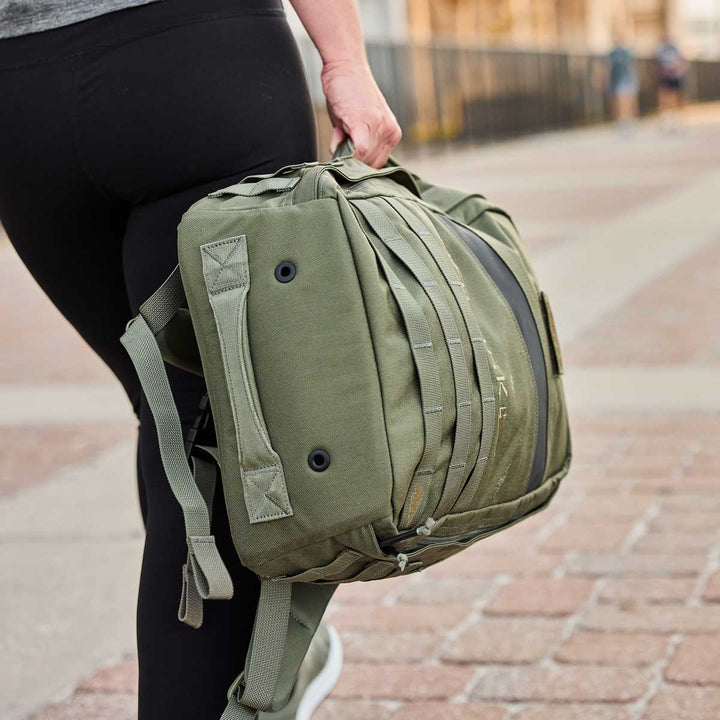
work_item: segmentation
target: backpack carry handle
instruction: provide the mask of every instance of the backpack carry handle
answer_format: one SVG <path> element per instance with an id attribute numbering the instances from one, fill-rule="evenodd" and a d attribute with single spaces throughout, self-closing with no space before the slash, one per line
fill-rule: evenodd
<path id="1" fill-rule="evenodd" d="M 220 351 L 233 418 L 243 491 L 250 524 L 268 522 L 294 515 L 286 485 L 282 462 L 277 452 L 273 449 L 262 411 L 256 399 L 257 391 L 250 349 L 247 310 L 251 278 L 246 235 L 241 235 L 201 245 L 202 270 L 209 302 L 220 341 Z"/>
<path id="2" fill-rule="evenodd" d="M 340 143 L 332 155 L 332 161 L 347 159 L 355 157 L 355 147 L 351 137 L 347 135 L 344 140 Z M 391 154 L 383 167 L 387 168 L 391 167 L 396 168 L 400 168 L 400 164 Z"/>
<path id="3" fill-rule="evenodd" d="M 344 139 L 336 148 L 332 155 L 332 160 L 337 160 L 354 157 L 355 147 L 351 137 L 347 134 Z"/>

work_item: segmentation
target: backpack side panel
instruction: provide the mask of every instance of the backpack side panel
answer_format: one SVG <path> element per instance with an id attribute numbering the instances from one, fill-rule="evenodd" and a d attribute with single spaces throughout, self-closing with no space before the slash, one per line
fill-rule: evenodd
<path id="1" fill-rule="evenodd" d="M 291 550 L 301 557 L 303 548 L 389 514 L 392 478 L 378 373 L 353 257 L 344 239 L 345 233 L 335 201 L 330 199 L 297 206 L 224 210 L 228 204 L 220 200 L 201 200 L 184 217 L 179 230 L 179 253 L 182 273 L 217 427 L 227 509 L 237 553 L 251 570 L 271 556 L 279 556 Z M 247 313 L 248 333 L 258 401 L 273 447 L 282 460 L 293 516 L 251 524 L 246 506 L 239 447 L 221 349 L 201 265 L 200 245 L 243 234 L 247 239 L 250 273 Z M 330 453 L 330 466 L 322 472 L 313 471 L 307 459 L 316 448 Z M 297 270 L 293 282 L 281 283 L 275 277 L 275 268 L 283 261 L 293 262 Z M 360 481 L 349 487 L 346 478 L 356 476 Z"/>

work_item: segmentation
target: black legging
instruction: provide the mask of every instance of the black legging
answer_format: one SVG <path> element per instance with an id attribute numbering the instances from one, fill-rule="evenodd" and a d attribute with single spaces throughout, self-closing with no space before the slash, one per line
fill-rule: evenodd
<path id="1" fill-rule="evenodd" d="M 311 104 L 297 48 L 277 0 L 165 0 L 50 31 L 0 41 L 0 218 L 17 252 L 48 296 L 120 380 L 139 416 L 139 488 L 147 529 L 138 604 L 138 641 L 140 668 L 140 720 L 218 720 L 224 706 L 226 689 L 243 665 L 259 588 L 255 576 L 240 565 L 233 550 L 221 495 L 215 502 L 214 533 L 234 580 L 234 599 L 206 603 L 204 626 L 195 631 L 177 621 L 181 568 L 186 552 L 182 516 L 161 468 L 153 423 L 132 367 L 118 340 L 128 320 L 176 264 L 176 227 L 183 212 L 197 199 L 250 173 L 272 171 L 286 164 L 316 159 L 315 129 Z M 201 379 L 171 367 L 171 383 L 184 425 L 193 423 L 204 387 Z"/>

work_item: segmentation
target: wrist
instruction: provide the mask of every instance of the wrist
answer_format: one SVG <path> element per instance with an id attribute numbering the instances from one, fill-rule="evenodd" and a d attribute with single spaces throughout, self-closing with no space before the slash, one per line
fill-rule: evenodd
<path id="1" fill-rule="evenodd" d="M 351 56 L 340 56 L 328 58 L 323 58 L 322 74 L 360 75 L 361 74 L 371 73 L 368 61 L 363 49 L 362 54 L 355 54 Z"/>

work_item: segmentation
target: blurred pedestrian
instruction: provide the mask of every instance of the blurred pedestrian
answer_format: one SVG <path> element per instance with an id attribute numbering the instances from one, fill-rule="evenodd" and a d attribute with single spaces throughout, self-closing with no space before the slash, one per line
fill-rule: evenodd
<path id="1" fill-rule="evenodd" d="M 687 70 L 687 63 L 677 46 L 667 36 L 659 49 L 656 56 L 658 87 L 658 104 L 661 117 L 662 129 L 673 133 L 680 129 L 680 115 L 684 102 L 684 93 L 685 77 Z"/>
<path id="2" fill-rule="evenodd" d="M 177 225 L 185 209 L 211 191 L 237 182 L 249 174 L 274 172 L 284 165 L 314 161 L 317 149 L 314 110 L 298 50 L 280 0 L 0 0 L 0 219 L 15 249 L 43 290 L 121 382 L 139 418 L 138 483 L 146 533 L 137 612 L 139 668 L 139 720 L 194 720 L 221 717 L 227 688 L 242 669 L 255 617 L 259 588 L 258 576 L 242 566 L 234 551 L 220 484 L 214 502 L 213 531 L 237 590 L 230 601 L 208 605 L 202 629 L 193 630 L 175 620 L 180 584 L 177 570 L 185 561 L 187 550 L 183 518 L 162 467 L 154 424 L 133 366 L 119 340 L 126 324 L 177 263 Z M 291 0 L 323 59 L 322 84 L 334 127 L 332 146 L 350 134 L 358 157 L 374 167 L 382 167 L 400 136 L 400 128 L 371 75 L 354 0 Z M 206 390 L 202 378 L 177 368 L 167 368 L 184 430 L 191 428 Z M 310 653 L 293 695 L 294 699 L 331 664 L 333 656 L 324 644 L 316 656 Z M 95 610 L 78 605 L 77 613 Z"/>
<path id="3" fill-rule="evenodd" d="M 630 135 L 634 133 L 637 110 L 638 80 L 636 70 L 635 58 L 631 47 L 625 43 L 623 35 L 619 32 L 616 36 L 615 45 L 607 57 L 609 88 L 611 94 L 613 118 L 619 131 L 624 135 Z"/>

